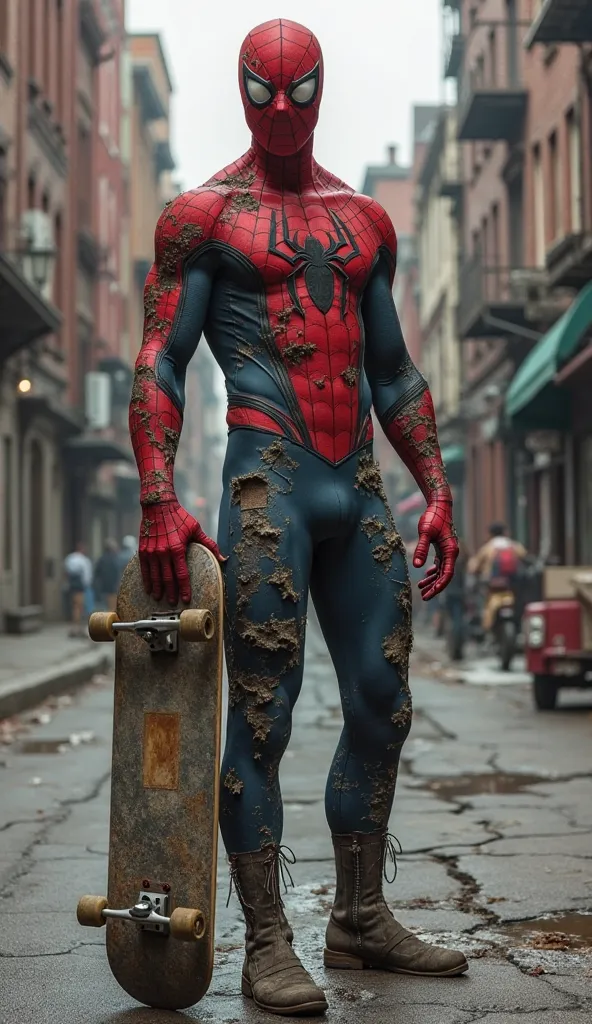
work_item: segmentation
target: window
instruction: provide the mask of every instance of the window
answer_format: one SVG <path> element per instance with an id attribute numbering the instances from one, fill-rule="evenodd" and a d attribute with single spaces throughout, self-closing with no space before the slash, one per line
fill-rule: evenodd
<path id="1" fill-rule="evenodd" d="M 489 34 L 488 40 L 489 60 L 489 69 L 488 84 L 492 87 L 496 87 L 497 65 L 496 40 L 495 30 L 493 28 Z"/>
<path id="2" fill-rule="evenodd" d="M 500 253 L 499 210 L 498 204 L 493 204 L 491 210 L 491 220 L 490 227 L 491 241 L 489 261 L 492 271 L 490 285 L 491 295 L 494 300 L 498 300 L 501 298 L 500 291 L 501 284 L 500 267 L 501 258 Z"/>
<path id="3" fill-rule="evenodd" d="M 6 224 L 6 200 L 7 196 L 6 159 L 6 152 L 0 148 L 0 250 L 4 247 L 5 242 Z"/>
<path id="4" fill-rule="evenodd" d="M 28 37 L 28 74 L 29 78 L 37 81 L 37 40 L 40 38 L 38 34 L 39 30 L 36 17 L 36 9 L 33 0 L 29 0 L 29 7 L 28 16 L 25 23 L 28 23 L 29 28 Z"/>
<path id="5" fill-rule="evenodd" d="M 567 179 L 569 190 L 570 230 L 574 233 L 581 231 L 581 156 L 579 123 L 576 119 L 573 108 L 567 116 L 568 158 L 568 172 Z"/>
<path id="6" fill-rule="evenodd" d="M 536 145 L 533 149 L 533 206 L 534 238 L 534 252 L 535 266 L 545 267 L 545 203 L 543 173 L 540 146 Z"/>
<path id="7" fill-rule="evenodd" d="M 491 216 L 492 230 L 492 250 L 491 254 L 492 260 L 492 264 L 496 267 L 500 267 L 500 244 L 499 221 L 499 207 L 497 203 L 492 206 Z"/>
<path id="8" fill-rule="evenodd" d="M 92 140 L 90 132 L 83 124 L 78 126 L 78 172 L 77 176 L 78 192 L 78 227 L 92 229 L 92 194 L 93 190 L 92 171 Z"/>
<path id="9" fill-rule="evenodd" d="M 3 0 L 0 4 L 0 53 L 8 53 L 9 35 L 9 26 L 8 22 L 9 18 L 9 5 Z"/>
<path id="10" fill-rule="evenodd" d="M 3 567 L 5 571 L 11 571 L 13 566 L 13 503 L 12 470 L 13 457 L 12 450 L 12 438 L 6 435 L 3 439 L 3 459 L 4 521 L 4 538 Z"/>
<path id="11" fill-rule="evenodd" d="M 550 216 L 550 241 L 554 241 L 562 235 L 561 182 L 561 171 L 557 133 L 553 132 L 549 138 L 549 176 L 550 194 L 549 198 Z"/>
<path id="12" fill-rule="evenodd" d="M 518 84 L 518 31 L 517 8 L 516 0 L 506 0 L 507 45 L 507 65 L 506 84 L 511 88 L 515 88 Z"/>
<path id="13" fill-rule="evenodd" d="M 481 251 L 483 258 L 483 262 L 484 266 L 489 266 L 491 261 L 490 260 L 489 234 L 488 227 L 488 220 L 487 216 L 483 216 L 481 224 Z"/>
<path id="14" fill-rule="evenodd" d="M 510 258 L 509 263 L 512 268 L 523 267 L 523 175 L 519 172 L 508 184 L 508 199 L 509 235 Z"/>
<path id="15" fill-rule="evenodd" d="M 56 90 L 56 96 L 57 118 L 60 123 L 63 122 L 65 110 L 64 93 L 64 25 L 63 8 L 61 0 L 58 0 L 56 16 L 56 37 L 57 41 L 56 50 L 56 73 L 57 77 Z"/>
<path id="16" fill-rule="evenodd" d="M 54 239 L 56 251 L 54 286 L 54 300 L 59 309 L 63 307 L 63 298 L 62 294 L 63 284 L 63 253 L 62 251 L 63 243 L 62 222 L 61 213 L 55 215 L 54 224 Z"/>
<path id="17" fill-rule="evenodd" d="M 43 38 L 42 53 L 41 82 L 46 98 L 52 100 L 50 76 L 51 78 L 52 51 L 52 32 L 50 26 L 52 15 L 50 8 L 50 0 L 45 0 L 42 12 L 42 23 L 38 27 L 38 32 L 40 29 Z"/>

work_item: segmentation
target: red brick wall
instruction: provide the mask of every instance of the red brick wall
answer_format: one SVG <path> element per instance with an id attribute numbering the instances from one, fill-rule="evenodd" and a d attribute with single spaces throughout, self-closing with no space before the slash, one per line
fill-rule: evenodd
<path id="1" fill-rule="evenodd" d="M 529 101 L 525 129 L 525 253 L 527 265 L 535 265 L 535 245 L 533 215 L 533 149 L 536 144 L 540 146 L 545 187 L 545 242 L 547 248 L 574 228 L 571 222 L 571 186 L 569 172 L 569 140 L 567 124 L 567 114 L 577 108 L 579 92 L 579 53 L 576 47 L 562 46 L 550 51 L 537 45 L 528 53 L 525 63 L 525 82 L 529 90 Z M 560 172 L 561 204 L 560 224 L 554 225 L 554 202 L 549 139 L 552 133 L 556 133 Z M 588 188 L 583 191 L 590 196 L 590 166 L 589 127 L 590 109 L 589 102 L 585 96 L 582 109 L 582 123 L 584 130 L 581 145 L 585 166 L 582 186 L 588 181 Z"/>

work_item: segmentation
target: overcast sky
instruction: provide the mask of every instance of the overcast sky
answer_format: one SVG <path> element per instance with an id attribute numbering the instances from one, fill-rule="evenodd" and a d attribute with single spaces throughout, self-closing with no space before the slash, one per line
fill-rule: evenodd
<path id="1" fill-rule="evenodd" d="M 253 26 L 271 18 L 284 17 L 303 23 L 317 34 L 323 49 L 325 62 L 325 88 L 314 152 L 319 162 L 357 188 L 361 187 L 366 163 L 383 163 L 387 144 L 398 143 L 401 162 L 409 158 L 412 103 L 438 102 L 440 97 L 442 0 L 304 0 L 280 4 L 273 0 L 250 2 L 201 0 L 127 0 L 128 26 L 132 31 L 160 31 L 175 88 L 173 107 L 173 147 L 182 188 L 194 188 L 249 148 L 249 133 L 244 121 L 237 80 L 237 61 L 242 39 Z"/>

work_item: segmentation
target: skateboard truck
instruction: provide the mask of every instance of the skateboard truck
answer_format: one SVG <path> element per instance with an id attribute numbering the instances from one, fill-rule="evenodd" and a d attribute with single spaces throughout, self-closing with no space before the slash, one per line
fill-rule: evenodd
<path id="1" fill-rule="evenodd" d="M 206 924 L 204 916 L 200 910 L 185 908 L 175 908 L 169 916 L 169 895 L 161 892 L 150 892 L 142 890 L 135 905 L 127 909 L 112 909 L 107 906 L 107 898 L 98 896 L 84 896 L 78 901 L 77 918 L 81 925 L 89 927 L 103 927 L 109 918 L 127 921 L 140 927 L 141 930 L 156 932 L 164 936 L 171 936 L 182 941 L 195 941 L 202 938 L 206 930 Z"/>
<path id="2" fill-rule="evenodd" d="M 132 622 L 121 622 L 115 612 L 97 612 L 90 615 L 89 622 L 89 636 L 96 642 L 113 642 L 118 634 L 126 632 L 134 633 L 145 641 L 152 652 L 176 653 L 179 639 L 191 642 L 207 642 L 213 639 L 215 631 L 214 618 L 208 609 L 186 609 L 179 612 L 159 613 L 143 619 Z"/>
<path id="3" fill-rule="evenodd" d="M 117 918 L 138 923 L 143 930 L 157 931 L 165 935 L 169 933 L 170 917 L 168 913 L 169 896 L 165 895 L 159 895 L 142 891 L 139 896 L 138 901 L 134 906 L 128 909 L 116 910 L 106 908 L 101 912 L 105 918 Z"/>

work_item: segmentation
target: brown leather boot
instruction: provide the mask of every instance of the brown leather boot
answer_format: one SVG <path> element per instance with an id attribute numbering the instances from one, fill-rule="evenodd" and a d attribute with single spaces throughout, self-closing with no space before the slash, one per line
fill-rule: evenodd
<path id="1" fill-rule="evenodd" d="M 285 917 L 279 889 L 279 851 L 277 845 L 269 845 L 259 851 L 230 856 L 231 875 L 244 913 L 246 925 L 246 955 L 242 976 L 242 994 L 252 999 L 260 1009 L 279 1015 L 292 1016 L 322 1014 L 328 1007 L 323 991 L 318 988 L 294 952 L 291 945 L 292 931 Z"/>
<path id="2" fill-rule="evenodd" d="M 337 878 L 336 895 L 327 930 L 324 963 L 327 968 L 348 969 L 372 968 L 407 974 L 442 977 L 463 974 L 469 966 L 462 952 L 429 945 L 421 941 L 394 919 L 383 897 L 382 881 L 390 839 L 386 833 L 378 832 L 370 834 L 333 835 Z"/>

